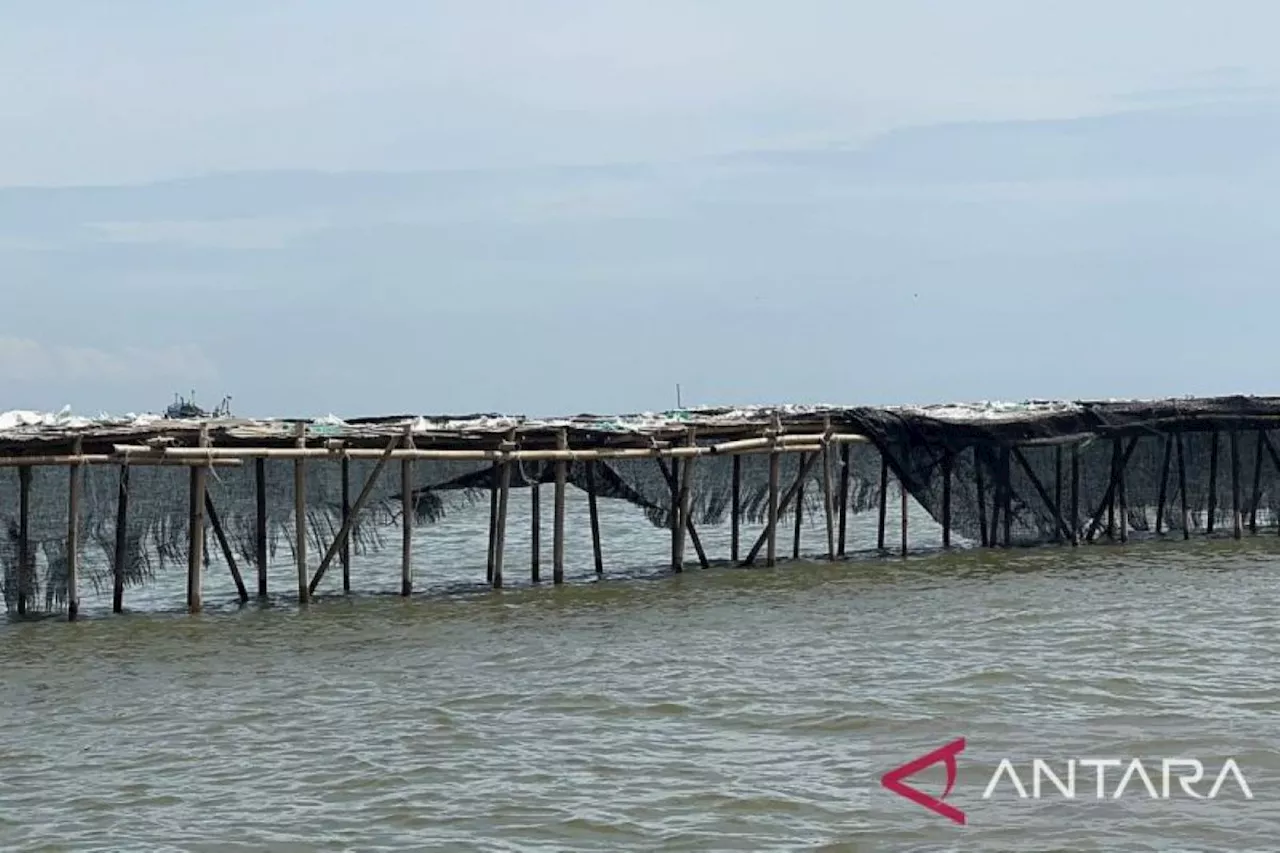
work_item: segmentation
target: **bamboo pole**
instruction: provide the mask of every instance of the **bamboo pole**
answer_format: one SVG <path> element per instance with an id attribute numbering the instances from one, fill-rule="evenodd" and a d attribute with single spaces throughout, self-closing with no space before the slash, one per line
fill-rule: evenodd
<path id="1" fill-rule="evenodd" d="M 741 529 L 741 455 L 736 455 L 732 457 L 731 480 L 731 533 L 730 558 L 732 563 L 737 564 L 739 559 Z"/>
<path id="2" fill-rule="evenodd" d="M 531 579 L 532 583 L 540 583 L 540 541 L 541 535 L 540 482 L 534 482 L 531 486 L 530 498 L 531 502 L 531 540 L 530 557 Z M 594 513 L 594 495 L 591 500 Z M 594 466 L 594 461 L 588 465 Z"/>
<path id="3" fill-rule="evenodd" d="M 682 472 L 681 459 L 671 459 L 672 480 L 670 484 L 669 499 L 670 504 L 669 523 L 671 550 L 671 568 L 673 572 L 681 572 L 683 568 L 682 563 L 682 550 L 681 533 L 682 527 L 680 482 Z M 659 459 L 657 463 L 661 466 L 663 460 Z"/>
<path id="4" fill-rule="evenodd" d="M 73 463 L 68 469 L 68 511 L 66 549 L 66 590 L 68 606 L 68 622 L 77 619 L 79 608 L 78 581 L 79 515 L 83 468 L 79 463 Z M 78 457 L 82 454 L 82 440 L 78 436 L 74 442 L 73 456 Z"/>
<path id="5" fill-rule="evenodd" d="M 1190 539 L 1190 514 L 1188 508 L 1187 481 L 1182 433 L 1178 433 L 1176 437 L 1176 451 L 1179 480 L 1179 489 L 1181 505 L 1183 535 L 1184 541 Z"/>
<path id="6" fill-rule="evenodd" d="M 255 549 L 258 595 L 264 598 L 268 595 L 268 577 L 267 518 L 265 468 L 265 459 L 255 459 Z"/>
<path id="7" fill-rule="evenodd" d="M 1250 513 L 1249 528 L 1251 534 L 1256 535 L 1258 531 L 1258 510 L 1261 499 L 1261 484 L 1263 453 L 1264 446 L 1263 441 L 1264 431 L 1258 429 L 1255 450 L 1255 459 L 1253 483 L 1253 487 L 1250 504 Z"/>
<path id="8" fill-rule="evenodd" d="M 328 548 L 308 588 L 309 593 L 314 593 L 324 574 L 343 542 L 350 534 L 351 530 L 372 493 L 375 484 L 396 445 L 402 439 L 398 436 L 392 438 L 365 483 L 352 508 L 350 516 Z"/>
<path id="9" fill-rule="evenodd" d="M 223 528 L 211 497 L 206 490 L 204 498 L 205 508 L 211 529 L 212 528 L 238 592 L 239 599 L 242 604 L 249 600 L 249 596 L 231 546 Z"/>
<path id="10" fill-rule="evenodd" d="M 801 466 L 796 478 L 782 495 L 780 500 L 775 500 L 772 496 L 777 494 L 777 488 L 771 488 L 771 497 L 770 506 L 777 509 L 770 514 L 774 517 L 775 529 L 777 517 L 786 512 L 800 485 L 808 475 L 817 455 L 809 457 L 808 461 Z M 761 549 L 765 547 L 770 529 L 767 527 L 758 537 L 742 565 L 749 565 L 753 564 Z"/>
<path id="11" fill-rule="evenodd" d="M 554 507 L 553 528 L 553 583 L 557 585 L 562 584 L 564 580 L 565 552 L 565 517 L 567 474 L 567 462 L 563 459 L 557 459 L 555 465 Z M 566 430 L 562 429 L 557 433 L 557 448 L 562 451 L 568 448 L 568 436 Z"/>
<path id="12" fill-rule="evenodd" d="M 1233 527 L 1233 538 L 1238 540 L 1242 538 L 1242 516 L 1240 486 L 1240 462 L 1238 430 L 1232 427 L 1229 434 L 1231 462 L 1232 511 Z"/>
<path id="13" fill-rule="evenodd" d="M 1061 513 L 1063 489 L 1063 449 L 1061 444 L 1054 447 L 1055 476 L 1054 481 L 1054 508 L 1056 519 L 1056 523 L 1053 542 L 1061 542 L 1065 527 Z M 1022 453 L 1018 450 L 1018 455 L 1024 468 L 1029 468 Z M 1031 478 L 1034 484 L 1038 482 L 1033 474 Z"/>
<path id="14" fill-rule="evenodd" d="M 1013 495 L 1011 472 L 1011 449 L 1007 445 L 1001 448 L 1001 482 L 1003 493 L 1002 521 L 1003 525 L 1003 544 L 1005 548 L 1011 547 L 1011 539 L 1012 501 Z"/>
<path id="15" fill-rule="evenodd" d="M 113 601 L 112 608 L 114 613 L 121 613 L 123 609 L 125 570 L 128 558 L 127 543 L 128 525 L 127 521 L 129 494 L 130 465 L 120 465 L 119 475 L 113 568 Z"/>
<path id="16" fill-rule="evenodd" d="M 679 499 L 680 507 L 680 523 L 677 535 L 677 554 L 679 570 L 683 571 L 686 537 L 691 521 L 692 488 L 694 469 L 697 457 L 691 456 L 681 462 L 682 474 L 680 481 Z M 690 429 L 687 436 L 687 442 L 690 447 L 696 446 L 696 430 Z"/>
<path id="17" fill-rule="evenodd" d="M 49 466 L 66 467 L 70 466 L 81 467 L 99 465 L 113 465 L 128 464 L 134 467 L 210 467 L 239 467 L 244 462 L 237 458 L 215 458 L 211 462 L 203 456 L 181 457 L 170 458 L 166 456 L 116 453 L 110 454 L 87 454 L 81 453 L 32 456 L 14 456 L 0 457 L 0 468 L 11 467 Z"/>
<path id="18" fill-rule="evenodd" d="M 985 488 L 983 472 L 983 461 L 979 446 L 975 444 L 972 448 L 974 462 L 975 484 L 981 546 L 987 547 L 989 543 L 987 520 L 985 502 Z"/>
<path id="19" fill-rule="evenodd" d="M 295 553 L 300 605 L 309 603 L 311 591 L 308 581 L 307 556 L 306 480 L 305 457 L 299 457 L 294 459 L 294 501 L 295 531 Z M 295 427 L 296 442 L 299 449 L 304 449 L 306 442 L 306 424 L 300 421 Z"/>
<path id="20" fill-rule="evenodd" d="M 796 491 L 792 559 L 796 560 L 800 559 L 803 518 L 804 484 L 802 480 Z M 807 460 L 806 454 L 801 454 L 799 461 L 802 467 Z"/>
<path id="21" fill-rule="evenodd" d="M 498 513 L 499 471 L 500 463 L 496 460 L 491 463 L 489 480 L 490 498 L 486 582 L 492 585 L 494 578 Z"/>
<path id="22" fill-rule="evenodd" d="M 341 515 L 342 524 L 346 524 L 351 515 L 350 496 L 350 459 L 344 455 L 341 460 Z M 350 537 L 343 541 L 340 553 L 340 559 L 342 571 L 342 582 L 344 594 L 349 594 L 351 589 L 350 582 Z"/>
<path id="23" fill-rule="evenodd" d="M 188 519 L 189 523 L 187 595 L 188 612 L 199 613 L 202 609 L 203 570 L 205 557 L 205 497 L 207 486 L 207 467 L 195 466 L 190 469 L 190 498 Z M 209 438 L 207 425 L 201 425 L 198 441 L 202 447 L 207 446 Z"/>
<path id="24" fill-rule="evenodd" d="M 989 547 L 993 548 L 1000 547 L 1000 518 L 1003 507 L 1003 489 L 1002 472 L 998 460 L 993 453 L 984 453 L 985 460 L 990 464 L 992 478 L 991 511 L 991 519 L 989 533 Z"/>
<path id="25" fill-rule="evenodd" d="M 1119 538 L 1122 543 L 1126 543 L 1128 539 L 1129 520 L 1128 515 L 1127 492 L 1127 457 L 1121 464 L 1117 472 L 1116 493 L 1118 504 L 1118 512 Z"/>
<path id="26" fill-rule="evenodd" d="M 337 459 L 344 455 L 354 459 L 377 459 L 382 453 L 375 448 L 344 448 L 221 447 L 205 450 L 189 447 L 168 447 L 160 457 L 148 447 L 137 445 L 114 445 L 112 455 L 89 456 L 79 460 L 85 464 L 120 463 L 122 455 L 149 453 L 130 459 L 135 464 L 210 464 L 239 464 L 248 459 Z M 561 449 L 493 450 L 430 449 L 397 450 L 391 458 L 424 461 L 491 461 L 506 456 L 513 461 L 541 461 L 582 462 L 593 460 L 647 459 L 652 458 L 686 458 L 713 455 L 711 446 L 571 449 L 567 447 Z M 822 436 L 805 435 L 782 437 L 805 440 L 779 443 L 776 452 L 814 452 L 822 449 Z M 0 457 L 0 466 L 32 463 L 45 464 L 70 464 L 69 457 L 52 457 L 37 459 L 22 457 Z M 767 454 L 776 451 L 768 446 L 733 450 L 733 455 Z"/>
<path id="27" fill-rule="evenodd" d="M 1160 535 L 1163 530 L 1163 524 L 1167 498 L 1168 478 L 1172 454 L 1173 433 L 1167 433 L 1165 437 L 1158 494 L 1155 532 Z"/>
<path id="28" fill-rule="evenodd" d="M 401 596 L 408 597 L 412 592 L 413 582 L 412 559 L 412 538 L 415 512 L 414 485 L 414 463 L 412 459 L 402 459 L 401 464 L 402 559 L 401 574 Z M 406 449 L 413 449 L 413 441 L 411 427 L 406 427 L 403 441 Z"/>
<path id="29" fill-rule="evenodd" d="M 849 500 L 850 476 L 850 447 L 847 443 L 841 445 L 841 482 L 840 486 L 837 555 L 844 558 L 846 552 L 847 517 Z"/>
<path id="30" fill-rule="evenodd" d="M 1116 484 L 1115 471 L 1119 470 L 1124 468 L 1137 445 L 1138 437 L 1132 436 L 1117 465 L 1113 458 L 1112 472 L 1107 489 L 1100 504 L 1091 519 L 1085 533 L 1086 540 L 1091 542 L 1099 529 L 1104 514 L 1109 507 L 1113 507 Z"/>
<path id="31" fill-rule="evenodd" d="M 834 489 L 832 471 L 833 456 L 832 449 L 833 445 L 828 442 L 824 444 L 822 452 L 823 476 L 822 485 L 825 523 L 827 543 L 827 556 L 829 561 L 834 561 L 836 555 L 834 505 Z"/>
<path id="32" fill-rule="evenodd" d="M 900 495 L 901 513 L 901 556 L 905 558 L 908 553 L 908 518 L 909 500 L 910 494 L 904 482 L 899 477 L 898 482 Z"/>
<path id="33" fill-rule="evenodd" d="M 19 537 L 18 541 L 19 581 L 18 614 L 23 617 L 27 614 L 28 604 L 33 588 L 33 569 L 30 545 L 30 499 L 32 472 L 31 466 L 23 466 L 18 469 L 19 477 Z"/>
<path id="34" fill-rule="evenodd" d="M 603 568 L 602 547 L 596 489 L 596 461 L 588 461 L 586 465 L 586 475 L 593 554 L 595 570 L 598 577 L 603 576 Z"/>
<path id="35" fill-rule="evenodd" d="M 1033 488 L 1054 517 L 1055 527 L 1055 540 L 1061 541 L 1064 533 L 1070 537 L 1071 533 L 1061 512 L 1061 505 L 1058 498 L 1051 498 L 1046 488 L 1034 471 L 1029 462 L 1019 447 L 1015 446 L 1012 450 L 1013 456 L 1026 475 Z M 1061 480 L 1059 469 L 1059 480 Z"/>
<path id="36" fill-rule="evenodd" d="M 952 515 L 951 499 L 953 458 L 951 450 L 947 447 L 942 458 L 943 488 L 942 503 L 942 538 L 944 550 L 951 548 L 951 537 Z"/>
<path id="37" fill-rule="evenodd" d="M 887 456 L 881 450 L 880 490 L 878 504 L 877 548 L 880 552 L 885 550 L 886 540 L 887 508 L 887 498 L 889 471 Z"/>
<path id="38" fill-rule="evenodd" d="M 1206 527 L 1206 534 L 1213 534 L 1216 526 L 1217 506 L 1217 482 L 1219 447 L 1219 432 L 1216 428 L 1211 431 L 1211 441 L 1209 479 L 1209 486 Z"/>
<path id="39" fill-rule="evenodd" d="M 495 541 L 494 560 L 494 571 L 492 585 L 495 590 L 503 587 L 503 568 L 505 548 L 505 536 L 512 461 L 503 461 L 500 466 L 499 501 Z"/>
<path id="40" fill-rule="evenodd" d="M 766 534 L 767 540 L 766 565 L 771 568 L 776 565 L 777 526 L 779 514 L 779 494 L 780 460 L 777 441 L 777 432 L 775 428 L 769 461 L 769 499 Z M 752 562 L 752 555 L 748 555 L 747 563 Z"/>
<path id="41" fill-rule="evenodd" d="M 1080 518 L 1079 509 L 1080 487 L 1080 447 L 1078 443 L 1071 446 L 1071 524 L 1070 535 L 1072 547 L 1078 547 L 1080 536 Z"/>

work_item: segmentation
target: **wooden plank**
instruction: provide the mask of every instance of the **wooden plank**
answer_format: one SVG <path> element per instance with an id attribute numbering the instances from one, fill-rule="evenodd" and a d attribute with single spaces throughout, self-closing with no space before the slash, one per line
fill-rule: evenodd
<path id="1" fill-rule="evenodd" d="M 231 546 L 223 528 L 211 497 L 206 489 L 204 497 L 206 513 L 208 517 L 209 525 L 213 530 L 236 587 L 242 605 L 250 599 Z"/>
<path id="2" fill-rule="evenodd" d="M 114 613 L 121 613 L 123 609 L 123 597 L 126 565 L 129 558 L 128 551 L 128 514 L 130 465 L 121 465 L 119 471 L 116 523 L 113 562 L 113 601 L 112 608 Z"/>
<path id="3" fill-rule="evenodd" d="M 371 494 L 378 478 L 396 446 L 401 440 L 400 435 L 392 438 L 365 483 L 352 508 L 351 515 L 328 548 L 307 590 L 313 594 L 325 573 L 329 565 L 336 555 L 342 543 L 348 536 Z"/>

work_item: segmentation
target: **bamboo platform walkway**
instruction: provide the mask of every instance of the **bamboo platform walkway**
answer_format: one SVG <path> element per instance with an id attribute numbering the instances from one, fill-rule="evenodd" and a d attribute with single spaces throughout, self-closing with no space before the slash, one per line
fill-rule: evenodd
<path id="1" fill-rule="evenodd" d="M 826 559 L 844 559 L 850 512 L 877 512 L 877 548 L 887 552 L 888 494 L 895 481 L 903 501 L 897 553 L 908 554 L 907 501 L 914 498 L 941 526 L 943 547 L 971 543 L 979 547 L 1128 540 L 1130 532 L 1215 534 L 1225 523 L 1236 538 L 1280 518 L 1279 399 L 1259 396 L 1151 401 L 1044 402 L 888 408 L 817 406 L 704 408 L 653 415 L 535 419 L 494 415 L 301 420 L 125 418 L 87 420 L 29 413 L 0 414 L 0 550 L 6 606 L 17 615 L 62 608 L 71 620 L 78 616 L 87 537 L 102 548 L 115 611 L 121 611 L 126 587 L 147 583 L 166 562 L 185 556 L 188 610 L 201 611 L 210 533 L 243 601 L 251 597 L 240 566 L 257 568 L 257 595 L 266 595 L 269 548 L 281 534 L 293 552 L 299 602 L 307 603 L 336 562 L 349 592 L 353 549 L 383 547 L 377 528 L 399 527 L 402 596 L 414 591 L 414 533 L 468 500 L 490 499 L 486 582 L 499 589 L 505 584 L 509 494 L 514 488 L 532 489 L 534 547 L 541 528 L 539 489 L 552 485 L 552 582 L 564 582 L 565 492 L 571 484 L 587 493 L 596 574 L 604 575 L 597 500 L 620 499 L 634 504 L 671 537 L 670 570 L 683 571 L 688 547 L 708 566 L 698 528 L 728 522 L 731 562 L 775 566 L 785 519 L 794 519 L 797 556 L 802 513 L 817 512 L 824 530 Z M 742 534 L 746 522 L 762 522 L 764 530 L 748 542 Z M 536 555 L 530 576 L 541 581 Z"/>

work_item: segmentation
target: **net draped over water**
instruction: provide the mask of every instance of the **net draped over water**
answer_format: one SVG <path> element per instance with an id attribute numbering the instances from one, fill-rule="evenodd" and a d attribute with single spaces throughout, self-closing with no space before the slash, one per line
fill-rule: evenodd
<path id="1" fill-rule="evenodd" d="M 1280 500 L 1280 399 L 1234 397 L 1196 400 L 877 408 L 690 410 L 629 427 L 624 419 L 622 433 L 676 435 L 692 426 L 698 445 L 763 433 L 775 421 L 785 430 L 816 428 L 867 440 L 780 454 L 779 493 L 799 492 L 779 517 L 790 517 L 798 503 L 809 518 L 824 518 L 824 489 L 850 513 L 876 512 L 882 503 L 883 463 L 894 494 L 900 483 L 932 517 L 963 541 L 996 540 L 1028 545 L 1087 534 L 1118 512 L 1129 531 L 1149 531 L 1155 526 L 1158 506 L 1163 530 L 1202 529 L 1212 523 L 1229 528 L 1238 510 L 1249 520 L 1273 523 Z M 697 527 L 730 524 L 737 461 L 739 518 L 743 524 L 764 524 L 769 512 L 769 453 L 703 455 L 693 459 L 619 459 L 566 463 L 568 482 L 605 500 L 627 501 L 659 528 L 671 526 L 674 474 L 689 478 L 690 519 Z M 110 588 L 116 551 L 121 466 L 98 464 L 80 466 L 32 465 L 28 538 L 32 569 L 27 585 L 31 608 L 53 610 L 65 602 L 68 478 L 74 470 L 83 478 L 80 504 L 80 576 L 87 585 Z M 126 585 L 143 584 L 165 571 L 186 568 L 189 534 L 190 476 L 186 468 L 130 466 L 124 574 Z M 411 464 L 415 525 L 424 526 L 491 498 L 498 471 L 494 462 L 421 460 Z M 241 466 L 209 469 L 207 492 L 237 559 L 252 566 L 257 549 L 257 468 L 251 459 Z M 335 539 L 343 519 L 342 464 L 334 458 L 306 462 L 306 528 L 309 554 L 323 554 Z M 352 531 L 352 552 L 359 555 L 383 547 L 389 530 L 400 523 L 402 483 L 399 464 L 386 465 Z M 268 554 L 286 551 L 292 560 L 295 534 L 294 461 L 271 459 L 263 461 Z M 0 467 L 0 556 L 6 605 L 13 610 L 19 585 L 19 467 Z M 511 488 L 555 482 L 555 462 L 513 462 Z M 378 463 L 375 459 L 349 459 L 349 500 L 353 502 Z M 598 418 L 576 435 L 578 421 L 567 421 L 571 447 L 589 448 L 602 430 Z M 0 444 L 12 449 L 39 429 L 15 437 L 0 427 Z M 209 536 L 208 559 L 222 561 L 215 538 Z M 539 422 L 519 421 L 520 428 L 536 432 Z M 792 488 L 803 469 L 802 491 Z"/>

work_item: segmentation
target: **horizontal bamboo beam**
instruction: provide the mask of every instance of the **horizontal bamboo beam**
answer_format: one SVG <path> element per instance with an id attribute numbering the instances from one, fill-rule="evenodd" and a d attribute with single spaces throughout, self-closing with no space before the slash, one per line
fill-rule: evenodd
<path id="1" fill-rule="evenodd" d="M 771 447 L 774 441 L 770 436 L 729 441 L 711 445 L 709 449 L 713 454 L 738 453 Z M 825 436 L 821 433 L 807 433 L 803 434 L 790 434 L 777 437 L 776 444 L 783 447 L 801 444 L 807 445 L 822 441 Z M 857 434 L 832 434 L 825 439 L 830 443 L 834 444 L 867 442 L 869 439 L 865 436 Z"/>
<path id="2" fill-rule="evenodd" d="M 133 466 L 155 466 L 204 467 L 211 465 L 222 467 L 232 467 L 242 465 L 242 460 L 238 458 L 220 458 L 208 459 L 204 455 L 190 458 L 159 456 L 153 453 L 145 455 L 131 453 L 129 454 L 73 454 L 34 456 L 12 456 L 0 457 L 0 467 L 46 466 L 111 465 L 127 464 Z"/>
<path id="3" fill-rule="evenodd" d="M 664 448 L 629 448 L 502 450 L 396 449 L 389 458 L 396 460 L 505 461 L 577 461 L 662 458 L 683 458 L 710 455 L 717 451 L 708 446 Z M 164 458 L 195 464 L 209 460 L 216 464 L 219 460 L 325 458 L 381 459 L 385 451 L 371 448 L 351 448 L 332 450 L 321 448 L 244 448 L 224 447 L 218 448 L 174 447 L 164 450 Z M 794 436 L 805 440 L 780 447 L 783 452 L 810 452 L 821 448 L 821 435 Z M 134 453 L 139 449 L 130 445 L 114 445 L 117 454 Z M 744 453 L 769 452 L 767 447 L 751 447 L 737 452 Z M 109 458 L 122 462 L 123 455 Z M 130 462 L 140 457 L 129 455 Z"/>

